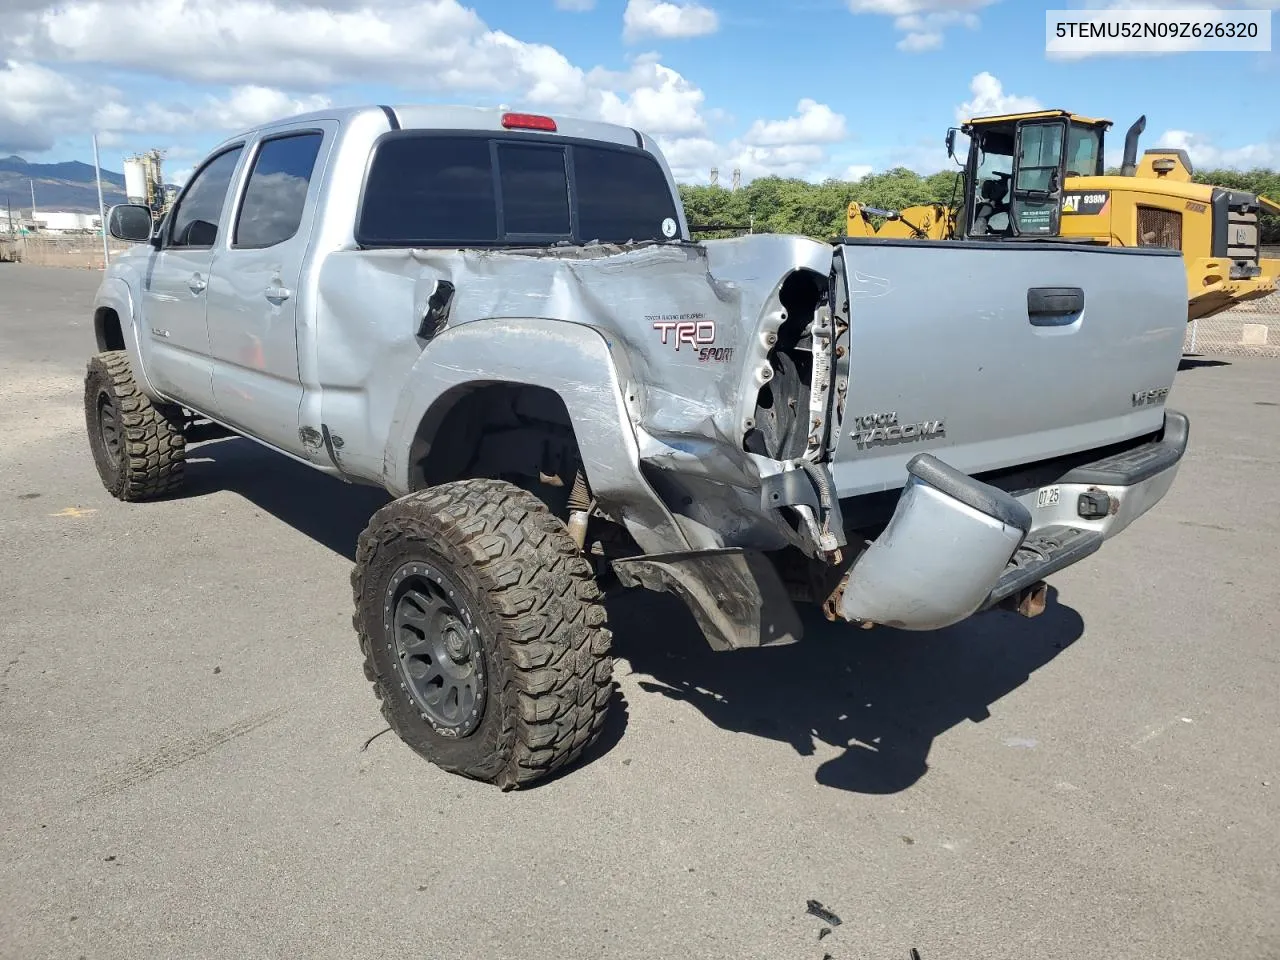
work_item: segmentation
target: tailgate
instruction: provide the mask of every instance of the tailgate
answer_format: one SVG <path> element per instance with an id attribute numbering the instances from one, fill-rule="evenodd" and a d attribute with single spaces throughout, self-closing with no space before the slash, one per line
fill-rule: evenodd
<path id="1" fill-rule="evenodd" d="M 928 451 L 968 475 L 1100 447 L 1154 432 L 1162 427 L 1164 398 L 1178 368 L 1186 326 L 1185 270 L 1178 252 L 1012 242 L 996 243 L 868 239 L 846 241 L 839 249 L 835 282 L 848 288 L 848 309 L 837 292 L 838 313 L 850 326 L 837 340 L 837 374 L 848 385 L 839 432 L 828 442 L 838 496 L 847 497 L 904 486 L 907 460 Z"/>

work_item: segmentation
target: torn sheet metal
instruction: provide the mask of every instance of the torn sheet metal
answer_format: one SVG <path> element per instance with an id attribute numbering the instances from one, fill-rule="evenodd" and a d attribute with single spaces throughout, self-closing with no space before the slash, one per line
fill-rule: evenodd
<path id="1" fill-rule="evenodd" d="M 582 350 L 553 335 L 510 342 L 511 332 L 524 322 L 547 321 L 590 327 L 604 339 L 636 445 L 635 457 L 654 471 L 697 484 L 700 519 L 688 520 L 680 502 L 671 504 L 688 542 L 698 546 L 780 547 L 795 539 L 787 524 L 760 515 L 758 459 L 742 448 L 761 386 L 771 374 L 767 357 L 787 316 L 779 298 L 782 284 L 794 270 L 810 271 L 824 285 L 831 269 L 832 247 L 800 237 L 759 235 L 711 242 L 502 250 L 339 251 L 326 257 L 320 282 L 320 335 L 327 348 L 313 359 L 315 381 L 324 385 L 322 407 L 315 419 L 348 439 L 342 456 L 347 471 L 374 471 L 391 489 L 406 488 L 408 467 L 403 454 L 420 421 L 413 419 L 438 382 L 518 380 L 536 370 L 539 377 L 527 381 L 582 395 L 563 397 L 580 434 L 584 422 L 615 415 L 598 393 L 602 371 L 582 362 Z M 585 466 L 595 488 L 609 460 L 625 454 L 616 445 Z M 442 348 L 465 329 L 472 349 L 468 355 Z M 723 542 L 720 530 L 739 531 L 744 542 Z M 440 309 L 440 290 L 450 289 L 447 313 Z M 429 339 L 420 336 L 427 316 L 433 321 Z M 489 322 L 489 331 L 466 329 Z"/>

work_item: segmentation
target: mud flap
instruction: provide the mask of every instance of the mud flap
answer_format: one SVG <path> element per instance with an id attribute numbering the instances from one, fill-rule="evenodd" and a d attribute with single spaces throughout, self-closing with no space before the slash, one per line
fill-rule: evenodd
<path id="1" fill-rule="evenodd" d="M 693 614 L 711 647 L 717 651 L 791 644 L 801 639 L 804 627 L 774 565 L 762 553 L 736 548 L 727 549 L 644 556 L 614 561 L 612 568 L 624 586 L 674 593 L 682 599 Z"/>
<path id="2" fill-rule="evenodd" d="M 1029 510 L 1007 493 L 973 479 L 925 453 L 907 463 L 909 478 L 887 527 L 853 564 L 836 607 L 845 620 L 880 624 L 907 630 L 935 630 L 954 624 L 978 611 L 991 594 L 1033 524 Z"/>

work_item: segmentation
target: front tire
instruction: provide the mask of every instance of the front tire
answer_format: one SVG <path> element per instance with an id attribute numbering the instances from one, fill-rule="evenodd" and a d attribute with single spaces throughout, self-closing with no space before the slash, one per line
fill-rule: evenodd
<path id="1" fill-rule="evenodd" d="M 611 694 L 611 633 L 592 570 L 563 525 L 534 495 L 502 480 L 473 479 L 442 484 L 395 500 L 375 513 L 360 538 L 352 580 L 355 608 L 353 621 L 365 659 L 365 675 L 373 683 L 388 725 L 411 749 L 445 770 L 509 789 L 530 784 L 573 762 L 601 734 Z"/>
<path id="2" fill-rule="evenodd" d="M 111 495 L 123 501 L 139 501 L 157 498 L 176 492 L 183 484 L 185 463 L 185 439 L 178 419 L 173 411 L 155 405 L 135 381 L 126 351 L 101 352 L 89 360 L 84 387 L 84 406 L 89 444 L 96 467 L 104 486 Z"/>

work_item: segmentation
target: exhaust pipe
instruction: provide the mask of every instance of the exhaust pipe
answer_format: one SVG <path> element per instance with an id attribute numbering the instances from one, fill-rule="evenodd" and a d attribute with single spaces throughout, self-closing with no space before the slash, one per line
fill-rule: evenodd
<path id="1" fill-rule="evenodd" d="M 1037 617 L 1045 611 L 1047 604 L 1047 582 L 1040 580 L 1022 589 L 999 603 L 999 608 L 1015 612 L 1024 617 L 1029 618 Z"/>
<path id="2" fill-rule="evenodd" d="M 1138 139 L 1145 130 L 1146 120 L 1145 115 L 1141 115 L 1129 129 L 1126 136 L 1125 145 L 1121 169 L 1121 176 L 1131 177 L 1136 175 Z"/>

